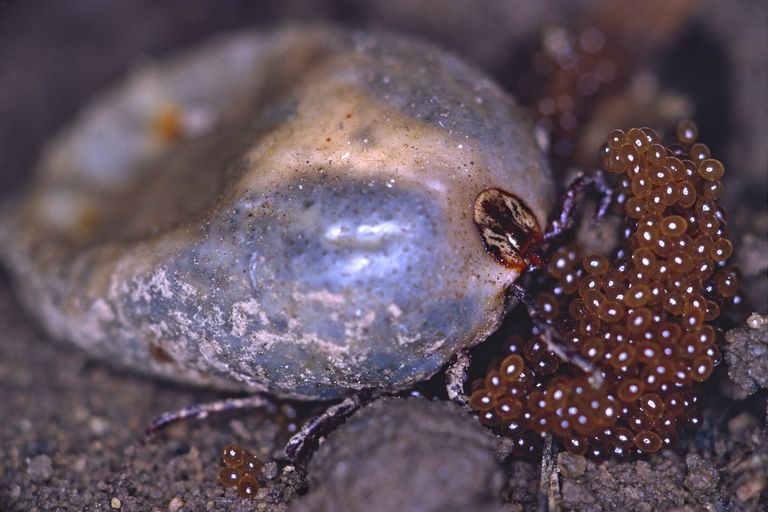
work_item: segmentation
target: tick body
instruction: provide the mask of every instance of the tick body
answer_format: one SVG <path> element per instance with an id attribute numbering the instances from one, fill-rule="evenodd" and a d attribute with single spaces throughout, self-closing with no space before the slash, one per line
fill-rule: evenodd
<path id="1" fill-rule="evenodd" d="M 249 33 L 222 38 L 175 60 L 135 71 L 125 82 L 89 107 L 43 154 L 34 188 L 12 208 L 1 231 L 2 255 L 16 279 L 20 295 L 48 331 L 114 363 L 180 381 L 301 398 L 332 399 L 363 389 L 395 391 L 430 377 L 456 353 L 485 339 L 497 326 L 505 311 L 505 292 L 527 265 L 500 265 L 485 252 L 489 241 L 478 235 L 474 215 L 477 198 L 488 189 L 504 191 L 525 207 L 526 221 L 544 225 L 552 195 L 549 170 L 515 104 L 491 81 L 453 56 L 426 44 L 391 36 L 302 27 L 265 34 Z"/>

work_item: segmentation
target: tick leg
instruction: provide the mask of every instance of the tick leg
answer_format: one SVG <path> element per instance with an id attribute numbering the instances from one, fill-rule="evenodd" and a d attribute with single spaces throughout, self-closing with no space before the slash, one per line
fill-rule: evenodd
<path id="1" fill-rule="evenodd" d="M 284 448 L 284 452 L 289 461 L 295 464 L 300 463 L 310 448 L 316 446 L 320 438 L 325 435 L 358 409 L 372 400 L 372 396 L 368 393 L 357 393 L 326 409 L 322 414 L 306 422 L 299 432 L 292 436 Z"/>
<path id="2" fill-rule="evenodd" d="M 525 287 L 518 283 L 513 283 L 509 288 L 509 292 L 520 302 L 524 305 L 531 320 L 540 333 L 549 350 L 559 357 L 562 361 L 574 364 L 591 377 L 589 377 L 589 381 L 593 387 L 598 388 L 602 383 L 602 376 L 600 372 L 596 370 L 594 365 L 569 346 L 562 342 L 562 338 L 553 326 L 542 317 L 535 299 Z"/>
<path id="3" fill-rule="evenodd" d="M 613 189 L 606 183 L 604 175 L 601 171 L 597 170 L 592 173 L 580 175 L 570 183 L 561 201 L 561 211 L 550 224 L 544 236 L 544 240 L 550 240 L 559 236 L 569 229 L 572 225 L 574 221 L 574 213 L 579 203 L 580 198 L 586 190 L 593 186 L 601 195 L 601 199 L 594 216 L 594 220 L 599 220 L 604 217 L 613 198 Z"/>
<path id="4" fill-rule="evenodd" d="M 153 420 L 144 433 L 149 436 L 174 423 L 189 419 L 200 420 L 205 418 L 212 414 L 230 411 L 260 408 L 273 403 L 262 395 L 253 395 L 248 397 L 238 398 L 232 398 L 208 403 L 191 405 L 182 409 L 165 413 Z"/>
<path id="5" fill-rule="evenodd" d="M 614 189 L 606 182 L 605 177 L 602 171 L 597 170 L 593 172 L 594 185 L 600 194 L 601 196 L 599 204 L 594 216 L 594 220 L 597 221 L 601 220 L 606 214 L 612 202 L 614 194 Z"/>
<path id="6" fill-rule="evenodd" d="M 462 349 L 456 354 L 456 358 L 448 367 L 445 374 L 447 395 L 449 399 L 463 408 L 468 408 L 468 399 L 464 388 L 471 360 L 468 350 Z"/>

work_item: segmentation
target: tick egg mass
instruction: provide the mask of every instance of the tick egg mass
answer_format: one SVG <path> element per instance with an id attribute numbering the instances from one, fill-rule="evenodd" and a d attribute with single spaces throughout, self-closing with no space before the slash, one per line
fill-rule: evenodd
<path id="1" fill-rule="evenodd" d="M 459 349 L 482 341 L 496 328 L 504 311 L 504 290 L 520 273 L 488 258 L 473 221 L 473 204 L 481 191 L 495 187 L 515 195 L 544 226 L 553 194 L 547 167 L 515 104 L 493 82 L 455 57 L 425 43 L 382 34 L 350 33 L 326 28 L 302 27 L 223 37 L 175 59 L 142 66 L 84 110 L 74 123 L 45 148 L 34 184 L 25 197 L 3 210 L 0 250 L 27 307 L 53 336 L 67 339 L 104 360 L 180 381 L 305 398 L 333 398 L 363 388 L 398 390 L 430 377 Z"/>
<path id="2" fill-rule="evenodd" d="M 721 359 L 722 332 L 712 324 L 739 289 L 736 270 L 727 264 L 733 248 L 727 237 L 727 215 L 716 201 L 722 189 L 723 164 L 711 158 L 707 146 L 696 142 L 697 130 L 691 123 L 681 123 L 674 144 L 662 146 L 655 131 L 645 128 L 611 132 L 603 151 L 604 169 L 616 177 L 614 209 L 625 218 L 621 246 L 613 257 L 583 253 L 576 243 L 557 250 L 548 263 L 546 283 L 536 298 L 543 316 L 562 334 L 563 342 L 594 364 L 603 384 L 594 387 L 586 373 L 551 354 L 539 337 L 509 339 L 503 357 L 493 364 L 485 379 L 474 382 L 470 403 L 483 423 L 512 438 L 517 456 L 533 454 L 542 433 L 554 433 L 569 451 L 601 458 L 612 456 L 622 461 L 640 453 L 651 453 L 673 443 L 680 428 L 698 428 L 702 420 L 696 410 L 696 385 L 707 379 Z"/>

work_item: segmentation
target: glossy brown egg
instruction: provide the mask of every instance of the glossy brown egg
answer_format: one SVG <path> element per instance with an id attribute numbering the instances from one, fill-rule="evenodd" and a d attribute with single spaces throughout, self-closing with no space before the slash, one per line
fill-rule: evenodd
<path id="1" fill-rule="evenodd" d="M 614 210 L 624 216 L 624 236 L 614 258 L 599 254 L 583 254 L 576 243 L 556 249 L 546 267 L 548 283 L 537 291 L 537 301 L 545 320 L 555 327 L 570 326 L 559 334 L 577 352 L 596 365 L 603 378 L 598 388 L 591 385 L 586 375 L 567 360 L 550 365 L 547 344 L 536 336 L 527 340 L 515 338 L 506 346 L 506 359 L 493 367 L 483 384 L 474 389 L 470 403 L 487 426 L 503 425 L 499 433 L 512 438 L 519 454 L 529 454 L 535 444 L 531 441 L 551 431 L 570 452 L 601 458 L 611 455 L 620 460 L 655 452 L 675 441 L 678 428 L 697 429 L 703 420 L 695 408 L 695 387 L 711 375 L 720 358 L 718 343 L 723 334 L 711 324 L 738 289 L 738 273 L 726 265 L 734 246 L 724 235 L 725 217 L 717 201 L 721 191 L 724 168 L 697 139 L 696 125 L 684 121 L 677 129 L 679 153 L 658 143 L 659 136 L 649 128 L 611 131 L 603 154 L 605 170 L 617 176 Z M 523 387 L 520 380 L 525 374 L 530 381 Z"/>
<path id="2" fill-rule="evenodd" d="M 236 489 L 240 498 L 256 498 L 260 487 L 258 478 L 261 474 L 264 465 L 262 461 L 235 443 L 230 443 L 225 447 L 222 460 L 224 466 L 220 471 L 218 475 L 219 482 L 226 487 Z"/>

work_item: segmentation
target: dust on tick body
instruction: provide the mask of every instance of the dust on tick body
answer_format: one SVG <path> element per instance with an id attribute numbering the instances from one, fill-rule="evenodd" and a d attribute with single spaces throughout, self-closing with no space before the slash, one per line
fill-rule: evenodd
<path id="1" fill-rule="evenodd" d="M 112 90 L 96 100 L 44 150 L 32 189 L 7 210 L 0 232 L 0 251 L 28 308 L 54 336 L 67 339 L 108 362 L 173 380 L 235 391 L 258 392 L 303 399 L 338 399 L 363 390 L 399 391 L 432 376 L 458 352 L 482 341 L 497 327 L 507 307 L 507 289 L 532 262 L 553 194 L 549 170 L 516 104 L 482 73 L 433 45 L 390 35 L 305 26 L 223 36 L 176 58 L 138 68 Z M 513 262 L 502 266 L 486 253 L 486 247 Z M 493 218 L 488 208 L 506 208 L 507 216 Z M 476 223 L 478 212 L 483 216 L 480 237 Z"/>

